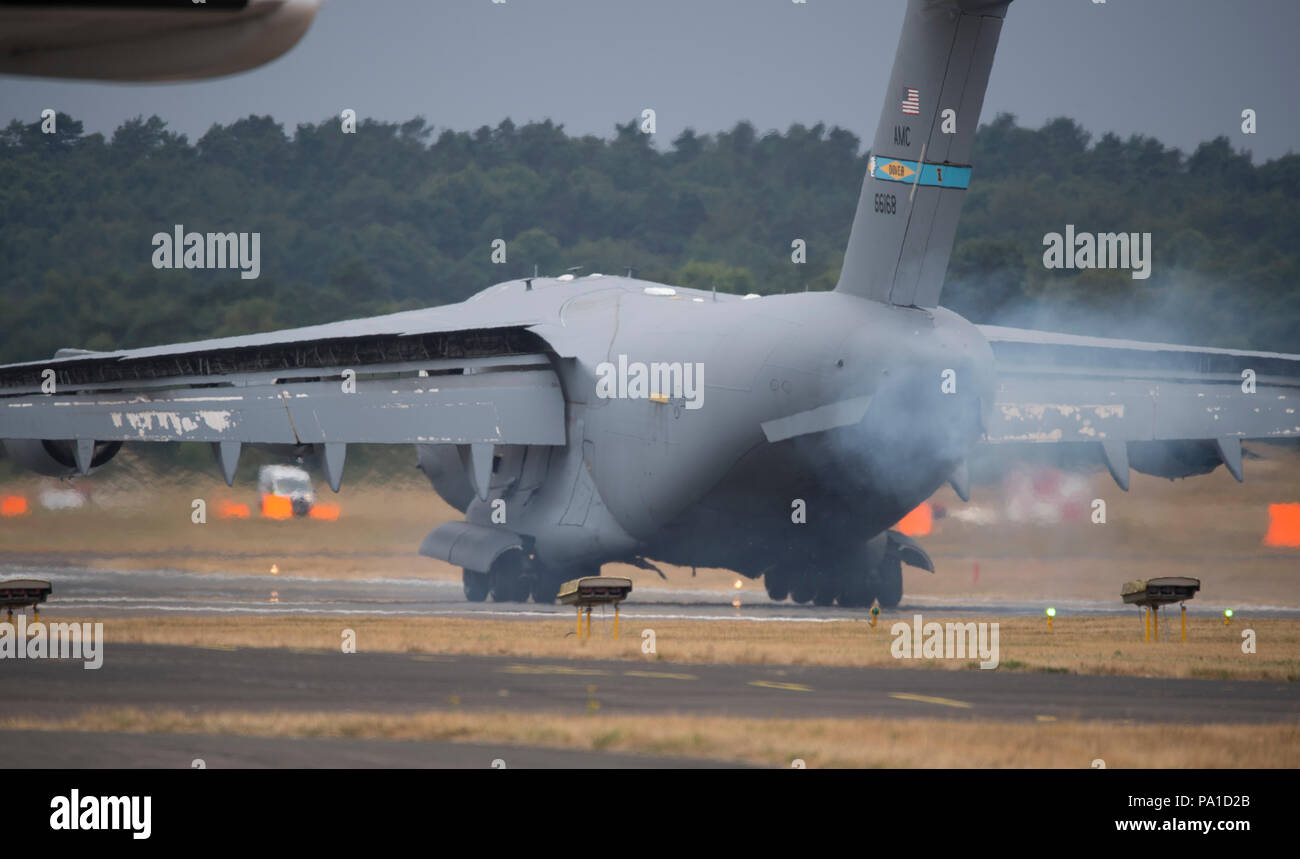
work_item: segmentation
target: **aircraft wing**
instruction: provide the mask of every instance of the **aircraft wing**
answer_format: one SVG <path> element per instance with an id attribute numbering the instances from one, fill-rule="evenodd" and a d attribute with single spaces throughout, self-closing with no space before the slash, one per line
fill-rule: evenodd
<path id="1" fill-rule="evenodd" d="M 42 443 L 45 454 L 86 473 L 106 443 L 133 441 L 190 441 L 229 444 L 252 443 L 300 446 L 363 443 L 563 445 L 565 441 L 565 399 L 545 341 L 529 328 L 545 321 L 555 308 L 535 301 L 541 315 L 513 310 L 509 287 L 524 288 L 514 282 L 503 291 L 461 304 L 276 332 L 112 352 L 65 349 L 49 360 L 0 366 L 0 438 L 8 448 Z"/>
<path id="2" fill-rule="evenodd" d="M 156 82 L 206 78 L 243 71 L 267 63 L 288 51 L 307 31 L 319 6 L 319 0 L 175 0 L 148 3 L 128 0 L 50 3 L 1 1 L 0 6 L 0 74 L 142 82 Z"/>
<path id="3" fill-rule="evenodd" d="M 1241 481 L 1241 440 L 1300 440 L 1300 355 L 1195 347 L 1071 335 L 994 326 L 978 326 L 995 352 L 999 386 L 985 440 L 991 444 L 1071 445 L 1093 454 L 1106 464 L 1121 487 L 1127 489 L 1130 466 L 1143 472 L 1170 477 L 1207 473 L 1222 463 Z"/>

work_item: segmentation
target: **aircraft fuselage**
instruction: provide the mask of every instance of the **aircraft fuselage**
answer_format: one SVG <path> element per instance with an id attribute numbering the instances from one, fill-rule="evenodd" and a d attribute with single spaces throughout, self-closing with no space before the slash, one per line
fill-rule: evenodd
<path id="1" fill-rule="evenodd" d="M 502 284 L 492 290 L 518 289 L 521 302 L 546 289 L 571 289 L 557 324 L 534 329 L 551 343 L 566 396 L 568 440 L 564 448 L 528 450 L 501 462 L 488 500 L 472 500 L 466 519 L 488 525 L 497 498 L 508 504 L 508 527 L 534 539 L 536 556 L 551 567 L 589 566 L 640 555 L 680 564 L 728 567 L 754 577 L 777 559 L 795 560 L 861 543 L 884 531 L 946 481 L 979 436 L 994 387 L 993 354 L 975 326 L 950 311 L 895 307 L 828 292 L 740 298 L 619 278 L 583 278 L 576 281 Z M 565 332 L 582 332 L 571 342 Z"/>

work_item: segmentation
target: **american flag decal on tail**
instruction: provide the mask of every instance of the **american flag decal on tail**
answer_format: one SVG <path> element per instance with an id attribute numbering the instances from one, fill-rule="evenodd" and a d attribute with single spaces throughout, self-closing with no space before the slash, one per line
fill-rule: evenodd
<path id="1" fill-rule="evenodd" d="M 914 88 L 905 88 L 905 97 L 901 103 L 901 109 L 903 114 L 912 115 L 919 115 L 920 111 L 919 96 L 919 90 Z"/>

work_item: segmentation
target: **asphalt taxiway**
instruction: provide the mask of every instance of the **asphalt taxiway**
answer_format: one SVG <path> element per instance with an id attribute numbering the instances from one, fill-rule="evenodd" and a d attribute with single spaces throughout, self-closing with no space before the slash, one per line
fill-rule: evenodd
<path id="1" fill-rule="evenodd" d="M 0 701 L 0 717 L 61 718 L 98 708 L 177 709 L 191 714 L 216 711 L 355 712 L 413 713 L 434 710 L 501 710 L 582 715 L 596 702 L 602 715 L 676 714 L 774 718 L 845 717 L 932 717 L 1005 720 L 1103 720 L 1181 723 L 1256 723 L 1300 720 L 1300 683 L 1175 679 L 967 670 L 665 663 L 646 661 L 529 659 L 512 657 L 316 651 L 250 648 L 229 649 L 108 643 L 101 668 L 87 671 L 78 660 L 13 659 L 4 664 L 6 694 Z"/>

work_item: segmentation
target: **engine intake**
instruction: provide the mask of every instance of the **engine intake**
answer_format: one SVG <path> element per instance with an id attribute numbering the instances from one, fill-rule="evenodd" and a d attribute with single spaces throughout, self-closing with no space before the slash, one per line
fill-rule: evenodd
<path id="1" fill-rule="evenodd" d="M 12 439 L 0 442 L 9 457 L 22 468 L 47 476 L 58 477 L 69 477 L 79 473 L 76 461 L 76 443 L 72 441 L 31 439 Z M 122 441 L 95 442 L 90 464 L 91 472 L 104 465 L 116 455 L 122 446 Z"/>

